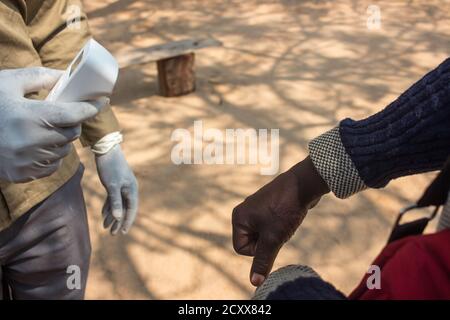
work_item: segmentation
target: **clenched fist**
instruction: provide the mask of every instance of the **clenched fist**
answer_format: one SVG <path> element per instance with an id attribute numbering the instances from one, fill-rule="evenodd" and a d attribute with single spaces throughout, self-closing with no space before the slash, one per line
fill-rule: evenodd
<path id="1" fill-rule="evenodd" d="M 276 257 L 283 244 L 290 239 L 302 222 L 308 210 L 316 205 L 322 196 L 330 191 L 327 185 L 315 168 L 310 158 L 307 158 L 276 178 L 252 195 L 247 198 L 233 210 L 232 220 L 233 230 L 233 245 L 236 252 L 240 254 L 254 257 L 250 275 L 251 283 L 256 286 L 261 285 L 271 270 Z"/>

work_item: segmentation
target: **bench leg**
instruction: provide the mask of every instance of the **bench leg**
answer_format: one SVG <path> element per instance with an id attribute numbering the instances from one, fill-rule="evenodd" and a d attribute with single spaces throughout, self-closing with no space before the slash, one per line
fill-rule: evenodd
<path id="1" fill-rule="evenodd" d="M 157 61 L 158 75 L 160 95 L 167 97 L 172 97 L 184 95 L 195 91 L 195 73 L 194 68 L 195 56 L 194 52 L 189 54 L 182 55 Z"/>

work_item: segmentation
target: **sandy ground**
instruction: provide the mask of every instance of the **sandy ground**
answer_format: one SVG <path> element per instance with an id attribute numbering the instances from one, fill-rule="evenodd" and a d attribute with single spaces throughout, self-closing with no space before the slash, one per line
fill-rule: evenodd
<path id="1" fill-rule="evenodd" d="M 139 180 L 141 201 L 139 217 L 129 236 L 110 237 L 101 227 L 100 211 L 105 195 L 95 173 L 92 158 L 85 150 L 81 152 L 88 169 L 83 182 L 89 211 L 93 250 L 92 264 L 87 293 L 89 299 L 243 299 L 251 297 L 253 289 L 247 280 L 251 259 L 236 255 L 232 250 L 230 217 L 233 206 L 274 177 L 259 175 L 260 166 L 228 165 L 175 166 L 169 158 L 172 147 L 171 134 L 177 127 L 192 130 L 194 120 L 202 120 L 207 128 L 280 128 L 280 170 L 285 170 L 306 156 L 307 141 L 334 126 L 344 117 L 363 118 L 385 106 L 422 75 L 449 55 L 448 41 L 450 34 L 449 1 L 340 1 L 248 0 L 244 1 L 190 0 L 108 1 L 84 1 L 94 35 L 117 56 L 126 50 L 188 38 L 213 37 L 223 42 L 224 47 L 199 51 L 196 57 L 198 92 L 184 97 L 168 99 L 158 96 L 155 63 L 122 68 L 119 83 L 112 101 L 125 134 L 124 150 Z M 385 242 L 398 210 L 416 199 L 434 174 L 398 179 L 382 190 L 369 190 L 344 201 L 328 196 L 312 211 L 294 237 L 282 250 L 275 267 L 296 263 L 308 264 L 346 293 L 351 291 Z M 366 25 L 367 6 L 376 3 L 382 10 L 381 30 L 369 30 Z"/>

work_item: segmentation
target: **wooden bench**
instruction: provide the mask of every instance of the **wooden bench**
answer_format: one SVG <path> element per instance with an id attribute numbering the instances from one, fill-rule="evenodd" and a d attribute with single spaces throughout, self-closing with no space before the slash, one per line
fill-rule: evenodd
<path id="1" fill-rule="evenodd" d="M 197 40 L 184 40 L 143 48 L 134 48 L 128 52 L 120 53 L 117 59 L 121 68 L 133 65 L 147 63 L 156 61 L 157 65 L 159 89 L 161 95 L 167 97 L 172 97 L 184 95 L 195 91 L 195 73 L 194 69 L 195 59 L 195 51 L 203 48 L 223 46 L 220 41 L 213 39 L 201 39 Z"/>

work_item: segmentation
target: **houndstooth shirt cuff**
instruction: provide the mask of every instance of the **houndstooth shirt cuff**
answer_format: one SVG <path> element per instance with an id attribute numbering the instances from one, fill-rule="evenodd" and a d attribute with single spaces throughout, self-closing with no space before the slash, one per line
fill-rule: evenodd
<path id="1" fill-rule="evenodd" d="M 313 139 L 309 144 L 309 150 L 310 156 L 314 165 L 320 174 L 336 197 L 343 199 L 348 197 L 367 188 L 367 187 L 360 177 L 358 172 L 350 157 L 346 152 L 345 148 L 340 137 L 339 126 Z"/>

